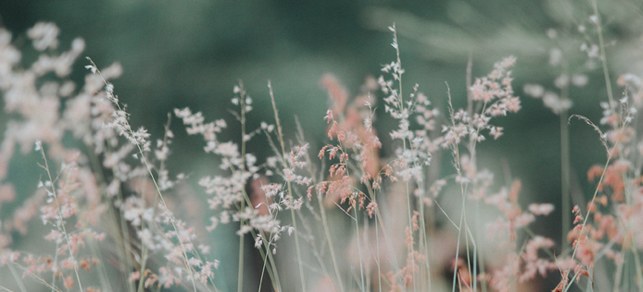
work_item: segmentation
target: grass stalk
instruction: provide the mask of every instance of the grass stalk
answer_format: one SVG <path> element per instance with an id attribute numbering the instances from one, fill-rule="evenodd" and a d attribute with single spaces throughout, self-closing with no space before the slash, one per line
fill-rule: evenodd
<path id="1" fill-rule="evenodd" d="M 284 166 L 287 167 L 287 163 L 285 160 L 286 154 L 284 137 L 282 128 L 276 104 L 274 93 L 271 82 L 268 82 L 269 95 L 270 95 L 274 116 L 277 128 L 279 144 L 281 149 L 281 153 L 283 161 Z M 297 235 L 298 231 L 297 226 L 297 222 L 294 209 L 290 209 L 291 218 L 293 226 L 295 229 L 295 243 L 297 259 L 297 264 L 300 276 L 300 283 L 303 291 L 307 290 L 303 268 L 303 264 L 301 254 L 300 244 L 299 239 Z M 288 191 L 288 195 L 291 199 L 294 197 L 293 194 L 291 182 L 287 182 Z"/>
<path id="2" fill-rule="evenodd" d="M 246 97 L 245 90 L 242 83 L 239 81 L 240 93 L 240 113 L 241 135 L 241 162 L 242 171 L 245 172 L 246 170 Z M 237 292 L 242 292 L 243 288 L 244 278 L 243 280 L 244 272 L 244 267 L 245 261 L 244 257 L 245 247 L 245 237 L 243 234 L 239 236 L 238 266 L 237 287 Z M 245 206 L 244 201 L 240 202 L 239 210 L 243 210 Z M 241 227 L 245 222 L 241 219 L 240 223 Z"/>
<path id="3" fill-rule="evenodd" d="M 10 264 L 8 265 L 7 265 L 10 271 L 10 272 L 15 280 L 17 285 L 21 292 L 26 292 L 28 291 L 25 286 L 22 279 L 15 270 L 15 268 Z M 54 284 L 51 287 L 52 291 L 56 291 L 57 290 Z"/>
<path id="4" fill-rule="evenodd" d="M 364 275 L 363 256 L 360 239 L 360 233 L 358 216 L 357 209 L 357 205 L 354 209 L 353 207 L 355 219 L 354 221 L 355 223 L 355 227 L 357 244 L 359 260 L 360 270 L 360 284 L 361 282 L 360 289 L 365 292 L 366 285 L 365 287 Z"/>
<path id="5" fill-rule="evenodd" d="M 317 196 L 318 205 L 320 209 L 320 213 L 322 218 L 322 226 L 329 250 L 335 276 L 337 282 L 341 290 L 343 291 L 343 284 L 342 279 L 340 275 L 339 268 L 337 263 L 336 256 L 333 243 L 331 237 L 330 229 L 328 225 L 328 220 L 325 208 L 322 201 L 321 197 Z"/>
<path id="6" fill-rule="evenodd" d="M 567 122 L 568 118 L 568 111 L 563 111 L 560 115 L 560 128 L 561 150 L 561 198 L 562 202 L 561 207 L 562 228 L 561 237 L 561 245 L 564 249 L 569 246 L 566 243 L 567 234 L 571 229 L 571 217 L 570 219 L 571 210 L 570 175 L 570 163 L 569 130 Z"/>
<path id="7" fill-rule="evenodd" d="M 40 146 L 39 149 L 44 165 L 42 165 L 43 170 L 45 171 L 49 182 L 51 183 L 49 191 L 50 191 L 53 197 L 53 201 L 55 202 L 58 217 L 55 223 L 56 227 L 62 231 L 64 239 L 65 239 L 70 258 L 72 259 L 74 267 L 74 272 L 77 282 L 79 286 L 79 291 L 84 291 L 78 270 L 78 263 L 75 257 L 71 248 L 71 241 L 65 225 L 64 219 L 61 208 L 58 201 L 58 195 L 55 184 L 56 182 L 53 177 L 51 173 L 47 158 L 44 150 L 44 146 Z"/>

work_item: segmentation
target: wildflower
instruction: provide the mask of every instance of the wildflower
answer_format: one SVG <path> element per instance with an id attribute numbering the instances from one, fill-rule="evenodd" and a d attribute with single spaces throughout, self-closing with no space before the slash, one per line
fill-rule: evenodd
<path id="1" fill-rule="evenodd" d="M 33 41 L 33 45 L 37 50 L 42 51 L 50 48 L 54 49 L 58 47 L 58 36 L 60 32 L 59 28 L 55 24 L 47 22 L 39 22 L 27 31 L 27 36 Z"/>
<path id="2" fill-rule="evenodd" d="M 554 210 L 554 206 L 551 204 L 530 204 L 528 208 L 531 213 L 537 216 L 545 216 L 549 214 Z"/>
<path id="3" fill-rule="evenodd" d="M 35 143 L 34 149 L 36 150 L 34 151 L 40 151 L 42 148 L 42 142 L 39 140 L 38 139 Z"/>

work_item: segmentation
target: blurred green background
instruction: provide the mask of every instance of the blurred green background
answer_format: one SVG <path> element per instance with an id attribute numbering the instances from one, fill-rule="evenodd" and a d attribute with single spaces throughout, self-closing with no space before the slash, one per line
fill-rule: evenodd
<path id="1" fill-rule="evenodd" d="M 523 181 L 522 199 L 526 202 L 551 202 L 560 206 L 560 153 L 559 119 L 542 105 L 542 101 L 524 97 L 521 88 L 524 83 L 541 83 L 553 89 L 552 80 L 560 73 L 560 69 L 547 66 L 549 49 L 559 44 L 576 56 L 569 60 L 574 71 L 583 56 L 578 49 L 583 36 L 552 40 L 545 35 L 548 29 L 557 29 L 561 36 L 574 35 L 577 25 L 584 22 L 591 12 L 587 1 L 523 1 L 507 0 L 485 1 L 348 1 L 338 0 L 316 1 L 235 1 L 175 0 L 139 1 L 131 0 L 99 1 L 35 0 L 25 1 L 3 0 L 0 4 L 0 24 L 13 32 L 18 44 L 28 46 L 24 32 L 38 21 L 52 21 L 61 28 L 63 45 L 79 35 L 87 42 L 85 54 L 102 67 L 118 61 L 124 66 L 124 75 L 115 82 L 119 96 L 129 107 L 134 126 L 144 125 L 155 135 L 161 135 L 166 116 L 173 108 L 186 106 L 203 111 L 207 119 L 224 118 L 230 122 L 228 133 L 238 133 L 229 111 L 233 86 L 241 79 L 255 102 L 250 124 L 257 126 L 261 120 L 272 121 L 266 85 L 268 80 L 272 81 L 287 133 L 294 133 L 294 116 L 298 116 L 314 149 L 325 141 L 323 116 L 327 105 L 327 95 L 318 82 L 323 73 L 334 73 L 355 94 L 366 75 L 378 76 L 380 65 L 392 61 L 391 35 L 385 28 L 395 22 L 399 30 L 402 62 L 406 69 L 406 87 L 418 82 L 437 106 L 445 106 L 447 81 L 451 86 L 456 104 L 464 104 L 466 63 L 472 55 L 474 76 L 486 75 L 494 62 L 509 54 L 517 57 L 514 85 L 523 102 L 523 109 L 518 115 L 511 115 L 500 122 L 506 129 L 504 138 L 481 144 L 481 165 L 494 170 L 502 184 L 506 173 Z M 641 67 L 622 52 L 632 47 L 631 36 L 640 32 L 641 3 L 623 0 L 600 2 L 608 28 L 609 52 L 615 74 Z M 583 174 L 592 164 L 604 162 L 601 147 L 591 129 L 578 123 L 571 123 L 572 183 L 574 192 L 587 198 L 591 190 Z M 216 162 L 201 155 L 201 140 L 186 136 L 175 120 L 174 127 L 177 137 L 169 167 L 175 171 L 198 175 L 216 168 Z M 600 116 L 598 101 L 604 100 L 604 87 L 599 72 L 583 70 L 589 75 L 590 86 L 570 92 L 575 105 L 571 111 L 598 120 Z M 560 238 L 560 219 L 557 212 L 533 229 Z M 262 153 L 266 147 L 260 143 L 253 143 L 248 151 Z M 85 60 L 77 63 L 77 78 L 81 80 Z M 378 126 L 389 127 L 383 118 Z"/>

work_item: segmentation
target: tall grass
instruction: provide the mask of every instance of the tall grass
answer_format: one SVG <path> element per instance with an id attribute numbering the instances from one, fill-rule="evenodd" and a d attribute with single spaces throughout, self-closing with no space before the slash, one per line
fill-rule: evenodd
<path id="1" fill-rule="evenodd" d="M 606 91 L 599 123 L 575 113 L 571 98 L 574 87 L 585 86 L 588 77 L 574 72 L 560 46 L 554 46 L 550 65 L 560 72 L 552 88 L 528 83 L 523 92 L 542 101 L 560 120 L 562 236 L 560 242 L 532 231 L 537 220 L 554 212 L 554 203 L 522 200 L 522 183 L 509 175 L 498 176 L 481 164 L 479 145 L 491 139 L 511 144 L 511 132 L 505 133 L 500 121 L 520 112 L 522 103 L 512 85 L 517 58 L 511 56 L 497 61 L 485 76 L 473 77 L 474 58 L 470 58 L 466 73 L 465 96 L 453 95 L 448 81 L 442 96 L 427 96 L 418 84 L 408 84 L 396 25 L 388 27 L 392 36 L 391 61 L 383 65 L 377 78 L 369 77 L 354 97 L 333 74 L 323 75 L 319 83 L 329 96 L 325 133 L 311 133 L 299 126 L 288 130 L 279 111 L 280 99 L 271 82 L 262 97 L 270 101 L 273 119 L 255 123 L 253 100 L 241 82 L 233 88 L 229 118 L 207 121 L 203 113 L 179 107 L 170 115 L 162 138 L 154 140 L 145 128 L 133 126 L 112 82 L 123 71 L 117 63 L 103 68 L 87 58 L 85 83 L 77 85 L 70 80 L 71 69 L 85 47 L 81 38 L 73 41 L 68 51 L 59 51 L 58 28 L 53 23 L 38 23 L 26 33 L 39 57 L 32 64 L 23 64 L 21 54 L 29 49 L 17 46 L 8 31 L 0 28 L 0 90 L 8 119 L 0 150 L 0 268 L 7 271 L 0 288 L 6 291 L 157 291 L 166 290 L 221 291 L 498 291 L 643 290 L 643 272 L 640 253 L 643 248 L 643 175 L 643 143 L 638 112 L 643 106 L 642 79 L 630 73 L 611 80 L 603 22 L 594 0 L 588 21 L 594 28 L 585 37 L 596 41 L 595 48 L 582 48 L 590 60 L 598 61 Z M 572 199 L 571 153 L 584 150 L 573 148 L 569 132 L 578 121 L 594 130 L 605 149 L 606 161 L 586 171 L 593 188 L 587 202 Z M 176 117 L 186 134 L 201 138 L 203 155 L 216 158 L 217 167 L 190 184 L 196 174 L 173 174 L 167 165 L 174 136 L 171 123 Z M 8 174 L 20 156 L 40 158 L 41 171 L 34 167 L 38 188 L 31 196 L 17 195 Z M 213 255 L 218 247 L 209 241 L 208 232 L 225 232 L 221 225 L 234 226 L 237 263 L 221 263 Z M 251 143 L 265 142 L 269 154 L 249 152 Z M 220 269 L 237 271 L 235 280 L 219 277 Z M 392 130 L 382 133 L 377 118 L 393 124 Z M 323 146 L 306 142 L 321 134 L 327 137 Z M 230 123 L 239 123 L 240 133 L 226 136 Z M 446 100 L 446 108 L 434 107 L 436 99 Z M 448 169 L 441 168 L 440 159 L 450 161 Z M 207 226 L 190 217 L 207 218 Z M 621 95 L 618 99 L 612 83 L 618 84 Z M 24 242 L 45 239 L 36 246 Z M 188 191 L 191 184 L 201 191 Z"/>

